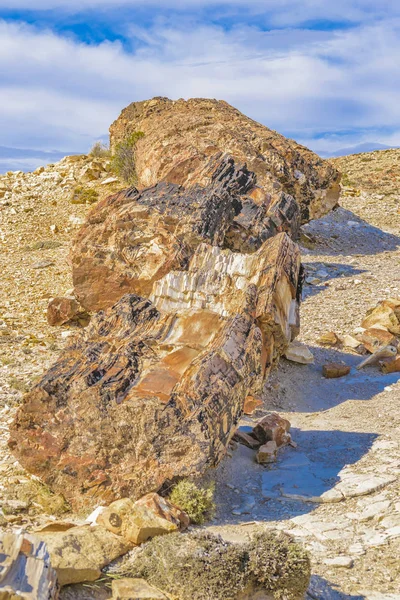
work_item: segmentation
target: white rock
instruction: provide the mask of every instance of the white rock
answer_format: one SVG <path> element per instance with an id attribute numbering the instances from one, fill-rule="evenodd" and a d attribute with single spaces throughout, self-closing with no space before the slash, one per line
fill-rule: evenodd
<path id="1" fill-rule="evenodd" d="M 285 357 L 290 361 L 302 364 L 314 364 L 314 357 L 308 347 L 303 344 L 296 342 L 291 342 L 288 348 L 285 353 Z"/>
<path id="2" fill-rule="evenodd" d="M 352 568 L 354 562 L 353 558 L 352 558 L 348 556 L 340 556 L 330 559 L 326 559 L 324 560 L 324 564 L 328 566 L 340 568 Z"/>
<path id="3" fill-rule="evenodd" d="M 119 181 L 118 178 L 112 177 L 110 177 L 101 182 L 101 185 L 108 185 Z"/>

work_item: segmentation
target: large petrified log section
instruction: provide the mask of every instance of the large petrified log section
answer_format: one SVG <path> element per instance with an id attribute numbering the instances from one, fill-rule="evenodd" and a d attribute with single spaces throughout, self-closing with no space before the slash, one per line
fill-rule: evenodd
<path id="1" fill-rule="evenodd" d="M 82 337 L 77 338 L 26 397 L 12 427 L 10 445 L 22 464 L 67 498 L 75 508 L 107 502 L 126 496 L 135 499 L 150 491 L 159 489 L 164 482 L 175 477 L 200 473 L 220 460 L 242 414 L 245 396 L 259 392 L 265 375 L 296 329 L 296 299 L 300 259 L 298 248 L 284 232 L 264 243 L 256 253 L 245 255 L 205 244 L 198 245 L 186 271 L 172 271 L 155 284 L 150 300 L 127 294 L 113 307 L 96 315 Z"/>
<path id="2" fill-rule="evenodd" d="M 161 183 L 140 192 L 134 188 L 121 192 L 100 202 L 92 211 L 74 243 L 71 254 L 75 295 L 86 309 L 94 311 L 110 307 L 127 292 L 147 296 L 152 292 L 153 284 L 173 269 L 185 269 L 198 245 L 203 242 L 243 252 L 256 251 L 264 241 L 283 231 L 296 238 L 300 224 L 298 205 L 291 197 L 282 192 L 273 204 L 263 190 L 255 185 L 256 177 L 245 165 L 236 166 L 231 156 L 217 156 L 208 163 L 207 168 L 210 175 L 210 183 L 203 188 L 199 184 L 188 189 L 173 183 Z"/>
<path id="3" fill-rule="evenodd" d="M 88 311 L 99 311 L 81 337 L 77 337 L 25 398 L 11 429 L 10 447 L 21 464 L 67 498 L 75 508 L 107 503 L 122 497 L 138 498 L 176 477 L 200 474 L 220 461 L 242 415 L 245 399 L 258 394 L 270 368 L 299 330 L 298 307 L 301 284 L 299 251 L 295 241 L 302 221 L 322 215 L 336 204 L 340 177 L 333 168 L 306 149 L 251 120 L 223 102 L 205 100 L 177 101 L 157 99 L 129 106 L 110 130 L 113 147 L 133 131 L 142 130 L 145 135 L 136 146 L 136 163 L 139 187 L 150 185 L 147 189 L 130 188 L 101 202 L 90 213 L 73 246 L 71 258 L 76 297 Z"/>
<path id="4" fill-rule="evenodd" d="M 172 101 L 167 98 L 156 98 L 147 101 L 133 103 L 123 110 L 120 116 L 109 129 L 112 148 L 134 131 L 143 131 L 144 137 L 137 143 L 136 168 L 140 187 L 147 187 L 163 180 L 187 186 L 196 183 L 206 185 L 209 180 L 207 165 L 210 158 L 221 152 L 230 154 L 239 163 L 245 162 L 250 170 L 256 174 L 258 184 L 274 203 L 282 192 L 291 195 L 300 206 L 302 221 L 320 217 L 331 210 L 337 203 L 339 195 L 339 174 L 331 165 L 306 148 L 247 117 L 225 102 L 209 99 L 196 99 Z"/>

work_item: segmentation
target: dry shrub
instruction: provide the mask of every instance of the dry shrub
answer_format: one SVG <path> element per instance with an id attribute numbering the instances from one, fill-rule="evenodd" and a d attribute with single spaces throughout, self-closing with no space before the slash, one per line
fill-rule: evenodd
<path id="1" fill-rule="evenodd" d="M 170 495 L 169 499 L 171 503 L 177 506 L 182 510 L 187 513 L 192 523 L 198 524 L 202 524 L 213 517 L 215 512 L 214 493 L 216 485 L 212 484 L 206 488 L 200 488 L 194 483 L 188 480 L 182 480 L 175 485 Z"/>

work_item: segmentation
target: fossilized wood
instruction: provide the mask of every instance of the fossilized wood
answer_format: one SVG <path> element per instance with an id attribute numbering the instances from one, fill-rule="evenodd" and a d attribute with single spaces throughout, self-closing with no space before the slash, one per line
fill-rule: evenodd
<path id="1" fill-rule="evenodd" d="M 178 476 L 197 475 L 221 460 L 242 414 L 245 399 L 249 394 L 257 395 L 274 360 L 281 354 L 293 335 L 291 319 L 295 312 L 300 261 L 298 246 L 285 234 L 281 233 L 263 244 L 255 254 L 244 255 L 204 244 L 199 245 L 186 271 L 173 271 L 155 284 L 150 300 L 127 294 L 112 308 L 97 314 L 81 337 L 77 338 L 26 397 L 11 429 L 10 447 L 23 466 L 40 477 L 54 490 L 62 493 L 77 508 L 83 505 L 95 505 L 128 496 L 134 499 L 160 488 L 166 481 Z"/>
<path id="2" fill-rule="evenodd" d="M 134 131 L 141 131 L 146 135 L 137 143 L 135 164 L 140 187 L 146 187 L 162 180 L 185 185 L 208 185 L 209 173 L 206 166 L 210 158 L 221 152 L 230 154 L 240 163 L 244 163 L 257 175 L 257 183 L 275 204 L 282 192 L 292 196 L 300 209 L 302 222 L 321 217 L 332 209 L 338 202 L 340 176 L 334 167 L 306 148 L 247 117 L 225 102 L 208 99 L 196 99 L 172 101 L 167 98 L 155 98 L 147 101 L 133 103 L 123 110 L 120 116 L 110 127 L 110 138 L 112 148 Z"/>
<path id="3" fill-rule="evenodd" d="M 111 306 L 126 293 L 133 293 L 148 297 L 155 283 L 172 270 L 185 269 L 199 244 L 204 243 L 243 252 L 254 252 L 268 239 L 280 232 L 288 232 L 292 237 L 296 237 L 300 224 L 298 206 L 291 197 L 282 193 L 275 202 L 255 184 L 256 176 L 243 165 L 237 166 L 231 157 L 218 155 L 207 164 L 211 182 L 204 188 L 197 186 L 186 189 L 174 183 L 162 183 L 140 192 L 133 188 L 110 197 L 96 205 L 75 240 L 71 254 L 75 295 L 86 309 L 95 311 Z"/>
<path id="4" fill-rule="evenodd" d="M 0 600 L 15 600 L 19 598 L 29 600 L 57 600 L 59 589 L 55 570 L 51 566 L 46 544 L 35 537 L 27 534 L 6 532 L 1 534 L 0 539 Z"/>

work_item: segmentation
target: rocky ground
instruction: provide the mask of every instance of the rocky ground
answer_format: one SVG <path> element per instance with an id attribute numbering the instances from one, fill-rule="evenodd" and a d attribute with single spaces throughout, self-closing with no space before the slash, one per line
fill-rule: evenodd
<path id="1" fill-rule="evenodd" d="M 291 532 L 309 548 L 313 559 L 313 581 L 308 595 L 314 599 L 398 599 L 400 537 L 399 473 L 400 469 L 399 428 L 400 374 L 382 375 L 375 366 L 337 380 L 325 380 L 320 373 L 323 363 L 335 360 L 354 367 L 361 359 L 355 353 L 323 348 L 316 343 L 321 333 L 332 330 L 340 334 L 351 333 L 360 323 L 368 308 L 387 297 L 400 297 L 400 259 L 399 198 L 395 181 L 382 195 L 376 192 L 375 175 L 356 181 L 357 189 L 344 190 L 338 209 L 325 218 L 304 227 L 302 252 L 310 283 L 305 286 L 300 340 L 309 345 L 315 356 L 315 365 L 299 365 L 283 361 L 266 384 L 263 409 L 243 420 L 243 427 L 249 426 L 267 410 L 276 410 L 291 421 L 297 447 L 281 450 L 277 464 L 267 468 L 256 464 L 253 452 L 240 445 L 210 476 L 216 479 L 218 513 L 210 528 L 228 538 L 241 539 L 256 528 L 277 527 Z M 0 203 L 2 287 L 0 301 L 1 426 L 0 431 L 0 499 L 5 509 L 4 524 L 33 525 L 49 519 L 44 513 L 61 513 L 68 508 L 27 476 L 6 450 L 7 427 L 23 393 L 55 359 L 74 329 L 69 327 L 49 328 L 44 314 L 51 296 L 63 294 L 72 286 L 67 258 L 70 240 L 90 206 L 71 204 L 71 196 L 89 160 L 82 158 L 77 163 L 47 168 L 40 176 L 49 183 L 36 188 L 37 177 L 16 174 L 0 180 L 7 189 Z M 109 175 L 105 164 L 101 176 L 86 184 L 105 194 L 118 182 L 102 185 Z M 84 588 L 76 598 L 93 597 L 93 589 Z M 352 158 L 351 172 L 358 172 Z"/>

